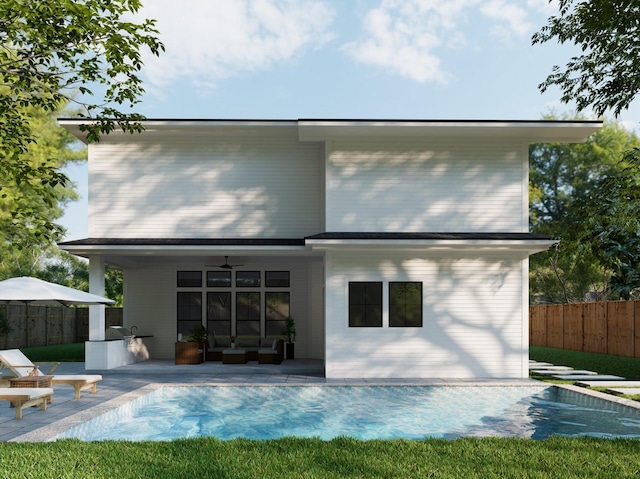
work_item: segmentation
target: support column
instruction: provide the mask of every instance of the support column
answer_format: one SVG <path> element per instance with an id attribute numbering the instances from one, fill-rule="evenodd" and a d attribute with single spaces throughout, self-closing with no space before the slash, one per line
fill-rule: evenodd
<path id="1" fill-rule="evenodd" d="M 105 296 L 105 264 L 103 256 L 99 255 L 89 256 L 89 292 L 101 296 Z M 91 305 L 89 308 L 89 341 L 105 341 L 105 305 Z"/>

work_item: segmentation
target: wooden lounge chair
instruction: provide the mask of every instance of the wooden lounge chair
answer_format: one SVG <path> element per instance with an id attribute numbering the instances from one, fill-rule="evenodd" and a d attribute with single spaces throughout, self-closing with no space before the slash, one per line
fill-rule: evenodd
<path id="1" fill-rule="evenodd" d="M 0 400 L 10 401 L 15 408 L 15 419 L 22 419 L 22 411 L 24 407 L 39 406 L 41 410 L 45 411 L 46 409 L 48 400 L 53 396 L 53 388 L 0 388 Z"/>
<path id="2" fill-rule="evenodd" d="M 9 370 L 17 377 L 24 377 L 34 375 L 50 375 L 60 363 L 52 363 L 55 365 L 45 373 L 40 370 L 39 365 L 33 363 L 18 349 L 0 351 L 0 363 Z M 97 390 L 97 383 L 102 379 L 102 375 L 95 375 L 84 374 L 80 375 L 53 375 L 52 382 L 53 386 L 60 385 L 71 385 L 75 391 L 75 399 L 79 399 L 81 390 L 90 389 L 92 394 L 95 394 Z"/>

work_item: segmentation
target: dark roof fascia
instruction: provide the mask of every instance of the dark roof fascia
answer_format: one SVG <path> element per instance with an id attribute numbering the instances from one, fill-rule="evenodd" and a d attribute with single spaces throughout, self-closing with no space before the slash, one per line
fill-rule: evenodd
<path id="1" fill-rule="evenodd" d="M 496 241 L 528 241 L 532 240 L 545 241 L 555 240 L 547 235 L 529 233 L 449 233 L 425 232 L 395 233 L 367 232 L 325 232 L 301 238 L 203 238 L 198 239 L 176 238 L 90 238 L 61 242 L 57 244 L 61 246 L 304 246 L 307 240 L 378 240 L 382 241 L 395 240 L 413 241 L 418 240 L 441 240 L 464 241 L 473 240 Z"/>
<path id="2" fill-rule="evenodd" d="M 389 119 L 383 118 L 310 118 L 288 119 L 249 118 L 146 118 L 140 122 L 199 122 L 203 123 L 220 122 L 238 123 L 255 122 L 278 123 L 307 122 L 364 122 L 413 123 L 420 123 L 424 124 L 435 123 L 475 123 L 500 124 L 504 123 L 525 124 L 530 124 L 534 123 L 541 124 L 602 124 L 602 120 L 552 120 L 496 119 L 406 119 L 391 118 Z M 58 117 L 57 121 L 95 121 L 94 119 L 82 117 Z"/>
<path id="3" fill-rule="evenodd" d="M 402 233 L 385 233 L 363 232 L 326 232 L 314 235 L 306 236 L 305 240 L 379 240 L 383 241 L 388 240 L 445 240 L 462 241 L 473 240 L 518 241 L 537 240 L 548 241 L 555 239 L 545 235 L 530 233 L 430 233 L 426 232 Z"/>
<path id="4" fill-rule="evenodd" d="M 59 246 L 304 246 L 305 242 L 303 238 L 284 239 L 280 238 L 242 238 L 228 239 L 224 238 L 206 239 L 164 238 L 86 238 L 86 239 L 67 241 L 58 243 Z"/>

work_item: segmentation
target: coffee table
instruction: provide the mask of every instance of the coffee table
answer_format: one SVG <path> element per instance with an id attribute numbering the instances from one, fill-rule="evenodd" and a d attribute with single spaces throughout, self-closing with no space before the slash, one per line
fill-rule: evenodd
<path id="1" fill-rule="evenodd" d="M 9 378 L 9 384 L 10 388 L 52 388 L 52 383 L 53 375 L 40 375 L 38 376 L 27 376 L 23 377 Z M 52 401 L 52 396 L 46 401 L 50 404 Z"/>
<path id="2" fill-rule="evenodd" d="M 243 349 L 226 349 L 222 351 L 222 360 L 223 364 L 243 364 L 247 363 L 247 351 Z"/>

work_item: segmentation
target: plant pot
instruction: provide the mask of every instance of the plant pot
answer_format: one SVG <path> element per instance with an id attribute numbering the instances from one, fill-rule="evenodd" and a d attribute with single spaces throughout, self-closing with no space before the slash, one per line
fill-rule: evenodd
<path id="1" fill-rule="evenodd" d="M 295 357 L 295 343 L 290 342 L 286 342 L 285 345 L 285 359 L 294 359 Z"/>

